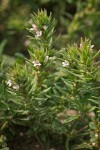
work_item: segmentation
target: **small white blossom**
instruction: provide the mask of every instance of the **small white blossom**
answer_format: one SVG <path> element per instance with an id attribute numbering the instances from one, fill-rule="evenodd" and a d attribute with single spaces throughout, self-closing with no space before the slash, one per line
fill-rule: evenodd
<path id="1" fill-rule="evenodd" d="M 32 62 L 34 65 L 35 66 L 41 66 L 41 63 L 37 60 Z"/>
<path id="2" fill-rule="evenodd" d="M 49 56 L 46 56 L 46 61 L 50 60 L 49 59 Z"/>
<path id="3" fill-rule="evenodd" d="M 32 27 L 28 30 L 37 32 L 38 30 L 38 29 L 37 25 L 33 24 L 32 23 Z"/>
<path id="4" fill-rule="evenodd" d="M 98 134 L 96 132 L 95 137 L 98 138 Z"/>
<path id="5" fill-rule="evenodd" d="M 94 46 L 95 45 L 91 45 L 91 48 L 90 49 L 92 50 Z"/>
<path id="6" fill-rule="evenodd" d="M 95 47 L 93 46 L 95 45 L 91 45 L 91 48 Z"/>
<path id="7" fill-rule="evenodd" d="M 94 146 L 97 144 L 95 142 L 91 144 Z"/>
<path id="8" fill-rule="evenodd" d="M 81 49 L 83 45 L 81 44 L 83 43 L 80 43 L 80 47 Z"/>
<path id="9" fill-rule="evenodd" d="M 69 62 L 65 60 L 66 61 L 62 62 L 63 67 L 69 66 Z"/>
<path id="10" fill-rule="evenodd" d="M 12 82 L 13 81 L 9 80 L 5 83 L 10 87 L 12 86 Z"/>
<path id="11" fill-rule="evenodd" d="M 45 25 L 43 27 L 44 31 L 45 30 L 49 27 Z"/>
<path id="12" fill-rule="evenodd" d="M 47 56 L 46 57 L 47 62 L 49 60 L 55 60 L 56 57 L 55 56 L 51 57 Z"/>
<path id="13" fill-rule="evenodd" d="M 42 31 L 36 31 L 36 33 L 35 37 L 37 38 L 42 36 Z"/>
<path id="14" fill-rule="evenodd" d="M 32 24 L 33 29 L 34 31 L 38 31 L 38 28 L 36 24 Z"/>
<path id="15" fill-rule="evenodd" d="M 16 84 L 15 86 L 14 84 L 12 88 L 16 90 L 20 89 L 19 88 L 19 85 Z"/>

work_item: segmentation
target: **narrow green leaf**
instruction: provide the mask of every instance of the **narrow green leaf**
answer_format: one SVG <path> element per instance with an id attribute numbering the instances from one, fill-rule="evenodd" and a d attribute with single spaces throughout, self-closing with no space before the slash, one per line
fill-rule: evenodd
<path id="1" fill-rule="evenodd" d="M 64 124 L 70 123 L 71 122 L 79 118 L 79 116 L 71 116 L 69 117 L 64 120 Z"/>
<path id="2" fill-rule="evenodd" d="M 96 127 L 94 123 L 95 122 L 90 122 L 89 125 L 90 128 L 94 130 L 96 129 Z"/>

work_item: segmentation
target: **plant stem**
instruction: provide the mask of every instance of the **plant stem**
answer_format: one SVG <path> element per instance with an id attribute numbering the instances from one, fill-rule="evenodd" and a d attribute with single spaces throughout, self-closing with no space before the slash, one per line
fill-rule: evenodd
<path id="1" fill-rule="evenodd" d="M 69 150 L 69 147 L 70 137 L 71 136 L 67 135 L 66 145 L 65 146 L 66 150 Z"/>
<path id="2" fill-rule="evenodd" d="M 44 146 L 41 141 L 37 134 L 35 136 L 40 145 L 42 149 L 43 150 L 44 150 Z"/>
<path id="3" fill-rule="evenodd" d="M 69 150 L 69 148 L 70 136 L 72 132 L 76 125 L 77 121 L 78 120 L 75 120 L 72 125 L 70 131 L 71 132 L 67 134 L 66 147 L 65 145 L 66 149 L 67 150 Z"/>

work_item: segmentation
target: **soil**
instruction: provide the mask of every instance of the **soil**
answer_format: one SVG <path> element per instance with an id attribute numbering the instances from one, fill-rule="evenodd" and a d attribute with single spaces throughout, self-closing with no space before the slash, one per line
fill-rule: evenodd
<path id="1" fill-rule="evenodd" d="M 28 129 L 21 127 L 17 126 L 16 128 L 15 126 L 16 132 L 12 140 L 8 142 L 9 149 L 12 150 L 44 150 L 34 137 L 30 137 L 26 134 L 26 130 Z M 47 150 L 64 150 L 64 148 L 63 147 L 51 145 L 49 149 Z"/>

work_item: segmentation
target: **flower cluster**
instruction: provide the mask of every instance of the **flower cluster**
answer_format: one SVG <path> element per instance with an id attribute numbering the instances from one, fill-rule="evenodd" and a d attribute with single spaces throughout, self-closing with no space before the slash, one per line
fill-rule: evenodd
<path id="1" fill-rule="evenodd" d="M 39 30 L 37 25 L 36 24 L 32 24 L 32 28 L 30 28 L 30 31 L 34 31 L 35 33 L 35 38 L 38 38 L 42 36 L 43 32 L 44 31 Z M 47 28 L 46 24 L 45 26 L 44 24 L 43 29 L 46 30 Z"/>
<path id="2" fill-rule="evenodd" d="M 52 57 L 46 56 L 46 61 L 51 60 L 55 60 L 57 58 L 54 56 Z"/>
<path id="3" fill-rule="evenodd" d="M 13 83 L 10 79 L 5 83 L 10 87 L 11 87 L 16 90 L 20 89 L 19 88 L 19 85 L 17 84 L 13 84 Z"/>
<path id="4" fill-rule="evenodd" d="M 36 60 L 32 62 L 34 66 L 41 66 L 41 63 L 37 60 Z"/>
<path id="5" fill-rule="evenodd" d="M 69 62 L 65 60 L 66 61 L 62 62 L 63 67 L 69 66 Z"/>

